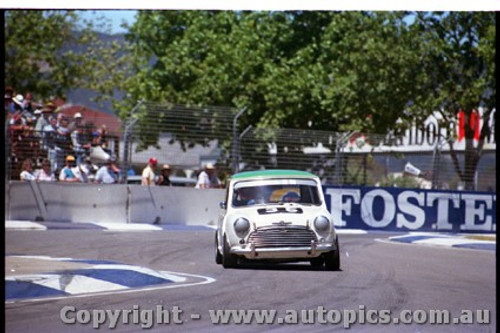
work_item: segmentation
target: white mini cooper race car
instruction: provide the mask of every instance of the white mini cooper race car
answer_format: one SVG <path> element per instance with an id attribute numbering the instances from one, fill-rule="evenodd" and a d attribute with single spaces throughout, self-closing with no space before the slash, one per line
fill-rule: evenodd
<path id="1" fill-rule="evenodd" d="M 227 188 L 225 202 L 220 203 L 220 212 L 215 239 L 216 251 L 216 263 L 221 264 L 226 268 L 237 266 L 239 258 L 263 261 L 280 262 L 309 261 L 314 266 L 324 266 L 328 270 L 340 270 L 340 252 L 338 239 L 332 218 L 326 207 L 320 180 L 317 176 L 307 172 L 291 170 L 266 170 L 243 172 L 233 175 Z"/>

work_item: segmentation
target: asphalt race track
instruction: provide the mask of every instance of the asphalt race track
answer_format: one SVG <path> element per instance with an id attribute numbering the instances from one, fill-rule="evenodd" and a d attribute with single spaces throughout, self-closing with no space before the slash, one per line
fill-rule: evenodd
<path id="1" fill-rule="evenodd" d="M 343 323 L 294 324 L 289 322 L 269 324 L 212 324 L 208 311 L 222 309 L 249 310 L 276 310 L 282 318 L 291 310 L 331 311 L 358 310 L 358 317 L 372 310 L 390 310 L 393 318 L 405 310 L 447 310 L 456 317 L 464 310 L 490 310 L 490 324 L 433 325 L 429 324 L 351 324 L 350 332 L 496 332 L 496 268 L 495 251 L 427 246 L 382 242 L 375 240 L 387 238 L 393 234 L 379 233 L 340 235 L 342 271 L 331 272 L 312 267 L 308 263 L 269 265 L 248 265 L 235 269 L 225 269 L 214 263 L 214 230 L 128 231 L 68 230 L 5 230 L 5 253 L 77 258 L 116 262 L 144 267 L 157 271 L 169 271 L 208 277 L 215 280 L 211 283 L 174 288 L 139 289 L 111 293 L 5 303 L 5 332 L 95 332 L 91 324 L 63 324 L 60 311 L 66 306 L 72 306 L 76 310 L 100 310 L 154 309 L 158 306 L 168 309 L 180 309 L 182 323 L 155 324 L 144 331 L 167 332 L 173 331 L 190 332 L 298 332 L 332 332 L 345 331 Z M 124 323 L 119 321 L 114 332 L 141 332 L 141 323 Z M 105 322 L 98 331 L 109 330 Z"/>

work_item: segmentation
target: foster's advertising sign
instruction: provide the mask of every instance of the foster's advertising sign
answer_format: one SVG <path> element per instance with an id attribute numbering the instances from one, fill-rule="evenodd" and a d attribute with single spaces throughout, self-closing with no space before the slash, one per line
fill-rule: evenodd
<path id="1" fill-rule="evenodd" d="M 333 217 L 336 227 L 373 230 L 410 231 L 468 232 L 492 233 L 496 231 L 496 193 L 451 191 L 369 187 L 349 187 L 323 186 L 327 206 Z"/>

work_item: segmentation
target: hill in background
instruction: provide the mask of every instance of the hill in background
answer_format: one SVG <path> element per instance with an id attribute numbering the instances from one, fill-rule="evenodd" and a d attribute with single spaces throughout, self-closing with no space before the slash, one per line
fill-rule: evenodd
<path id="1" fill-rule="evenodd" d="M 110 101 L 103 101 L 95 102 L 96 98 L 101 94 L 97 91 L 92 90 L 88 89 L 80 88 L 78 89 L 71 90 L 66 93 L 66 99 L 68 104 L 79 105 L 83 105 L 91 109 L 98 110 L 107 113 L 111 114 L 115 114 Z M 98 37 L 104 45 L 109 44 L 116 42 L 116 43 L 120 44 L 124 43 L 124 34 L 114 34 L 98 33 Z M 78 47 L 70 47 L 71 51 L 76 52 L 82 52 Z M 123 93 L 116 91 L 115 94 L 119 100 L 123 95 Z M 123 56 L 123 53 L 118 55 Z"/>

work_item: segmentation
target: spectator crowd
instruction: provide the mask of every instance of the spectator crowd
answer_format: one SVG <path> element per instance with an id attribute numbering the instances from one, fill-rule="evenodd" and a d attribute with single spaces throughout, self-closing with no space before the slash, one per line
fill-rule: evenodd
<path id="1" fill-rule="evenodd" d="M 6 87 L 4 96 L 5 106 L 5 122 L 7 134 L 11 179 L 18 179 L 25 181 L 77 183 L 99 183 L 110 184 L 123 182 L 126 178 L 117 165 L 116 157 L 108 148 L 108 134 L 106 125 L 101 125 L 98 129 L 92 122 L 86 122 L 81 113 L 77 112 L 70 116 L 60 109 L 60 102 L 53 100 L 43 103 L 36 101 L 31 93 L 22 94 L 14 91 L 11 87 Z M 156 171 L 158 162 L 156 158 L 151 157 L 148 164 L 142 171 L 141 184 L 149 186 L 155 185 L 172 186 L 170 175 L 171 170 L 169 164 L 163 164 L 158 175 Z M 209 162 L 197 175 L 196 188 L 204 189 L 209 188 L 222 188 L 223 185 L 217 176 L 213 165 Z M 131 174 L 129 169 L 127 176 Z"/>
<path id="2" fill-rule="evenodd" d="M 59 110 L 56 102 L 52 100 L 45 103 L 37 102 L 31 93 L 22 94 L 15 92 L 13 88 L 7 87 L 4 94 L 5 112 L 5 123 L 10 147 L 8 156 L 11 167 L 12 179 L 28 180 L 45 181 L 77 182 L 82 183 L 94 182 L 101 183 L 118 183 L 121 178 L 121 171 L 116 165 L 116 158 L 107 148 L 107 130 L 105 124 L 98 128 L 92 123 L 85 122 L 80 112 L 75 113 L 72 117 Z M 93 153 L 104 164 L 102 172 L 93 162 Z"/>

